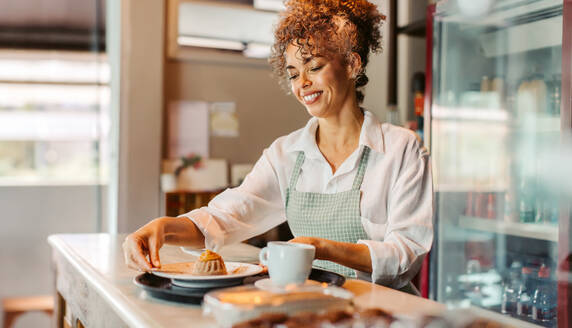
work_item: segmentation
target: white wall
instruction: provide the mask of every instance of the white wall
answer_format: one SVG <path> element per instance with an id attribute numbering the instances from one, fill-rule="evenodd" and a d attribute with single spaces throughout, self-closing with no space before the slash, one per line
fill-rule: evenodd
<path id="1" fill-rule="evenodd" d="M 101 205 L 99 199 L 106 200 L 105 191 L 95 186 L 1 186 L 0 191 L 1 226 L 0 233 L 0 297 L 33 295 L 53 293 L 53 276 L 51 270 L 51 251 L 46 239 L 51 234 L 57 233 L 96 232 L 99 213 L 105 204 Z M 17 320 L 16 327 L 48 327 L 50 322 L 47 316 L 42 314 L 30 314 L 23 316 Z"/>

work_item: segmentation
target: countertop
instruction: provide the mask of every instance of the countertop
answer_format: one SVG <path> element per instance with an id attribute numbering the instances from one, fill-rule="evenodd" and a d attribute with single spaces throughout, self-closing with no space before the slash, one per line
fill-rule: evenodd
<path id="1" fill-rule="evenodd" d="M 63 234 L 49 236 L 48 240 L 53 249 L 53 255 L 56 273 L 56 288 L 68 304 L 72 311 L 76 312 L 84 324 L 96 327 L 114 325 L 118 322 L 125 326 L 136 327 L 215 327 L 214 318 L 203 316 L 201 306 L 173 303 L 152 298 L 133 283 L 133 278 L 140 273 L 125 266 L 121 246 L 125 235 L 95 234 Z M 356 296 L 354 303 L 361 307 L 374 307 L 397 313 L 409 313 L 438 314 L 446 309 L 442 304 L 364 281 L 349 279 L 343 287 L 353 292 Z M 184 252 L 178 247 L 166 245 L 160 251 L 161 263 L 192 261 L 195 257 Z M 232 250 L 244 255 L 251 256 L 254 261 L 258 258 L 258 248 L 244 244 L 239 244 Z M 78 305 L 71 299 L 78 299 L 83 302 Z"/>

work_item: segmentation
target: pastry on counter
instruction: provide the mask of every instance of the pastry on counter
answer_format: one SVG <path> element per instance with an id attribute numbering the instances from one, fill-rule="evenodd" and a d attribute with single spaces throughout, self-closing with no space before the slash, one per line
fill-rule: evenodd
<path id="1" fill-rule="evenodd" d="M 194 263 L 192 274 L 197 275 L 223 275 L 228 274 L 223 260 L 221 256 L 214 252 L 207 249 L 200 256 L 198 260 Z"/>
<path id="2" fill-rule="evenodd" d="M 277 313 L 265 314 L 257 318 L 234 325 L 233 328 L 313 328 L 346 328 L 350 327 L 379 328 L 389 327 L 391 323 L 394 319 L 391 314 L 379 309 L 368 309 L 359 311 L 355 310 L 350 311 L 346 310 L 332 310 L 320 313 L 302 312 L 289 316 Z"/>
<path id="3" fill-rule="evenodd" d="M 268 327 L 269 328 L 279 324 L 283 323 L 287 320 L 288 316 L 282 313 L 267 313 L 257 318 L 241 323 L 234 325 L 233 328 L 260 328 L 264 327 L 264 328 Z"/>

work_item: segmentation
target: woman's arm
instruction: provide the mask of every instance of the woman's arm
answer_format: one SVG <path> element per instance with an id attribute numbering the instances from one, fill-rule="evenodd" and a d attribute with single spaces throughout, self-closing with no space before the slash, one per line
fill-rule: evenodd
<path id="1" fill-rule="evenodd" d="M 399 171 L 389 193 L 388 204 L 388 214 L 386 230 L 382 240 L 359 240 L 358 244 L 368 245 L 371 254 L 372 266 L 372 273 L 364 275 L 357 271 L 358 278 L 370 279 L 374 282 L 396 288 L 401 288 L 411 280 L 418 271 L 421 266 L 423 259 L 430 249 L 433 241 L 433 196 L 431 170 L 429 155 L 416 139 L 411 139 L 405 146 Z"/>
<path id="2" fill-rule="evenodd" d="M 177 218 L 169 217 L 163 217 L 155 219 L 128 236 L 123 244 L 125 260 L 128 266 L 139 270 L 146 271 L 160 266 L 159 251 L 163 244 L 169 244 L 200 247 L 205 246 L 212 249 L 222 246 L 226 243 L 238 242 L 266 231 L 279 224 L 285 220 L 284 208 L 278 179 L 272 163 L 277 157 L 272 150 L 272 147 L 264 151 L 262 156 L 257 162 L 252 171 L 239 187 L 225 190 L 211 201 L 208 206 L 196 209 Z"/>
<path id="3" fill-rule="evenodd" d="M 289 241 L 313 245 L 316 247 L 316 259 L 332 261 L 359 271 L 368 273 L 372 273 L 372 264 L 370 251 L 367 245 L 341 242 L 315 237 L 298 237 Z"/>

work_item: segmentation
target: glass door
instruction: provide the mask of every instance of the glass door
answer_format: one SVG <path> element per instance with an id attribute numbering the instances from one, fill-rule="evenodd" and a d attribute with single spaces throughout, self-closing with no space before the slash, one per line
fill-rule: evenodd
<path id="1" fill-rule="evenodd" d="M 561 153 L 562 4 L 562 0 L 506 0 L 493 2 L 484 0 L 481 5 L 469 5 L 469 1 L 445 1 L 437 4 L 434 18 L 431 121 L 431 147 L 437 204 L 436 246 L 433 252 L 435 277 L 432 292 L 436 299 L 452 308 L 474 306 L 547 327 L 557 326 L 557 299 L 556 276 L 558 252 L 558 226 L 561 202 L 557 186 L 559 175 L 567 169 L 558 160 Z"/>

